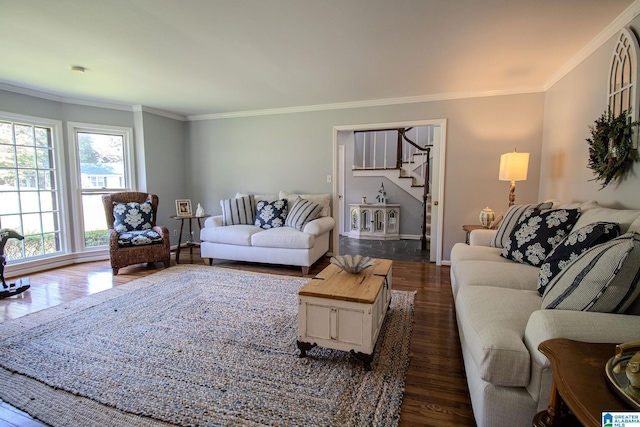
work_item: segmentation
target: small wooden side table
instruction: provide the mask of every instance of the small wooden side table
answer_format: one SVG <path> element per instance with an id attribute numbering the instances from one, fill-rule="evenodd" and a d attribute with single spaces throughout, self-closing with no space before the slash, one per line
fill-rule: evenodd
<path id="1" fill-rule="evenodd" d="M 191 240 L 192 230 L 192 220 L 197 219 L 198 224 L 200 231 L 202 228 L 201 219 L 205 219 L 211 215 L 206 214 L 201 216 L 190 215 L 184 216 L 172 215 L 171 218 L 177 220 L 181 221 L 178 246 L 177 246 L 175 259 L 177 264 L 179 264 L 179 258 L 182 245 L 182 238 L 184 226 L 184 221 L 189 219 L 189 238 L 184 246 L 189 248 L 190 252 L 190 255 L 193 255 L 193 247 L 199 247 L 199 243 L 194 242 Z"/>
<path id="2" fill-rule="evenodd" d="M 469 244 L 470 232 L 477 229 L 484 229 L 484 227 L 483 226 L 478 224 L 479 225 L 473 224 L 475 225 L 463 225 L 462 227 L 463 229 L 466 233 L 466 238 L 465 243 L 468 244 Z"/>
<path id="3" fill-rule="evenodd" d="M 606 377 L 605 368 L 607 361 L 615 355 L 616 344 L 589 343 L 559 338 L 543 341 L 538 348 L 550 361 L 553 375 L 553 381 L 549 399 L 549 407 L 535 416 L 532 423 L 533 427 L 549 427 L 581 425 L 591 427 L 601 427 L 602 412 L 625 411 L 634 410 L 622 400 L 611 388 Z M 567 413 L 567 408 L 572 412 L 573 416 Z"/>

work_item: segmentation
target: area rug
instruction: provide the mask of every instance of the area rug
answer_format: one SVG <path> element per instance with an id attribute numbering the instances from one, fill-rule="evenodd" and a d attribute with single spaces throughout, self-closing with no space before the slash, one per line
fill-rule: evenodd
<path id="1" fill-rule="evenodd" d="M 205 266 L 183 265 L 173 267 L 116 288 L 0 324 L 0 398 L 52 426 L 164 425 L 199 426 L 229 425 L 330 426 L 397 425 L 404 387 L 413 317 L 414 292 L 392 291 L 392 302 L 378 340 L 371 371 L 365 371 L 361 363 L 347 353 L 315 347 L 306 358 L 299 358 L 296 346 L 298 301 L 297 292 L 307 279 L 239 271 Z"/>

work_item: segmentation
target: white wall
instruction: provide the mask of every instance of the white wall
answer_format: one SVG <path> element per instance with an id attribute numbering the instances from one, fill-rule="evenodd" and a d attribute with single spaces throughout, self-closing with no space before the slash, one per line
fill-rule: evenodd
<path id="1" fill-rule="evenodd" d="M 594 176 L 591 170 L 587 168 L 589 127 L 605 111 L 607 104 L 607 87 L 609 72 L 616 37 L 612 38 L 546 92 L 539 199 L 557 199 L 565 201 L 579 201 L 596 200 L 602 205 L 613 207 L 623 207 L 640 209 L 640 164 L 636 163 L 631 176 L 619 184 L 613 183 L 600 191 L 600 184 L 592 180 Z M 640 18 L 635 18 L 630 25 L 634 28 L 640 28 Z"/>
<path id="2" fill-rule="evenodd" d="M 478 223 L 479 212 L 488 205 L 498 212 L 507 210 L 509 183 L 498 181 L 499 156 L 517 147 L 518 151 L 531 153 L 528 181 L 517 183 L 516 202 L 533 202 L 538 200 L 539 169 L 544 99 L 544 93 L 527 94 L 324 111 L 196 121 L 188 123 L 187 187 L 193 201 L 202 203 L 208 213 L 220 213 L 219 199 L 234 197 L 236 191 L 271 193 L 281 190 L 320 193 L 332 193 L 332 184 L 326 182 L 326 176 L 332 174 L 334 161 L 333 126 L 339 126 L 448 118 L 445 188 L 445 201 L 439 206 L 444 216 L 444 236 L 443 259 L 448 260 L 452 244 L 465 240 L 462 225 Z"/>

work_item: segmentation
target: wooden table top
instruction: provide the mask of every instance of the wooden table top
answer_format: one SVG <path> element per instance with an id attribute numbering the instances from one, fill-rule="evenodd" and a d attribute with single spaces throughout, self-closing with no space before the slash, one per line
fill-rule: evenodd
<path id="1" fill-rule="evenodd" d="M 347 273 L 336 266 L 332 264 L 328 266 L 301 288 L 298 294 L 302 296 L 306 296 L 346 301 L 368 304 L 373 304 L 385 281 L 385 278 L 389 272 L 392 266 L 392 261 L 384 259 L 376 259 L 376 264 L 356 274 Z"/>
<path id="2" fill-rule="evenodd" d="M 608 360 L 615 355 L 616 344 L 589 343 L 559 338 L 544 341 L 539 345 L 539 349 L 549 360 L 552 366 L 554 382 L 562 399 L 569 407 L 581 423 L 585 426 L 601 426 L 601 412 L 622 411 L 632 411 L 631 407 L 618 396 L 611 387 L 606 376 L 605 367 Z"/>

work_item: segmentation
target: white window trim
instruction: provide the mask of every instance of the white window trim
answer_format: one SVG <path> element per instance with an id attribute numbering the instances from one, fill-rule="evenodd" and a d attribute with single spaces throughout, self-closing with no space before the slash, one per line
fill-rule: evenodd
<path id="1" fill-rule="evenodd" d="M 68 182 L 66 172 L 67 169 L 65 159 L 66 155 L 63 140 L 63 125 L 61 121 L 19 114 L 4 112 L 0 112 L 0 119 L 16 122 L 24 122 L 28 124 L 39 126 L 50 127 L 52 130 L 53 147 L 56 164 L 55 172 L 59 200 L 58 201 L 60 220 L 60 241 L 62 254 L 58 253 L 49 255 L 43 255 L 22 261 L 20 260 L 11 261 L 11 264 L 6 266 L 5 275 L 23 274 L 22 271 L 36 271 L 44 267 L 49 268 L 61 258 L 68 258 L 70 253 L 71 243 L 69 228 L 69 211 L 67 203 L 69 199 L 67 190 L 68 186 Z"/>
<path id="2" fill-rule="evenodd" d="M 82 190 L 80 168 L 80 163 L 78 155 L 77 133 L 81 132 L 114 134 L 123 135 L 125 148 L 123 152 L 126 172 L 130 178 L 130 184 L 128 188 L 132 191 L 137 191 L 137 179 L 134 166 L 135 160 L 133 134 L 133 129 L 134 128 L 73 122 L 67 122 L 69 154 L 70 162 L 73 166 L 69 168 L 70 174 L 70 183 L 72 195 L 71 200 L 73 208 L 72 211 L 72 223 L 77 224 L 83 224 L 82 209 Z M 77 252 L 85 253 L 98 252 L 105 252 L 105 247 L 98 247 L 86 248 L 84 244 L 84 235 L 77 230 L 74 234 L 74 246 Z M 126 191 L 119 188 L 117 191 Z"/>

